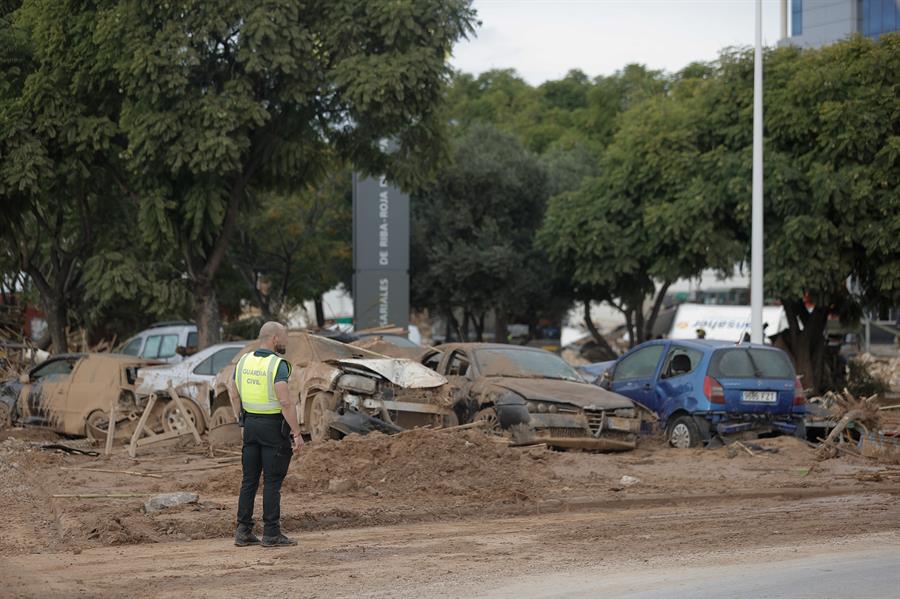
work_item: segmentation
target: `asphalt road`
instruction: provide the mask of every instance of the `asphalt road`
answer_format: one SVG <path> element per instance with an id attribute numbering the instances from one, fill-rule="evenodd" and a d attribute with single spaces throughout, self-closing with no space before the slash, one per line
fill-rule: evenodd
<path id="1" fill-rule="evenodd" d="M 794 599 L 821 599 L 900 598 L 900 546 L 883 546 L 875 549 L 842 549 L 792 559 L 779 556 L 771 560 L 750 559 L 746 562 L 724 565 L 645 567 L 610 573 L 565 572 L 550 576 L 529 577 L 475 596 L 482 599 L 585 599 L 599 597 L 625 599 L 707 599 L 727 597 L 731 599 L 789 598 Z"/>

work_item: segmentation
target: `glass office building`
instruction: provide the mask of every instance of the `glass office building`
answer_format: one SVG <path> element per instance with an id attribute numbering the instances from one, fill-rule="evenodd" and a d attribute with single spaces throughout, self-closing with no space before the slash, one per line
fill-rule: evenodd
<path id="1" fill-rule="evenodd" d="M 900 0 L 790 0 L 789 23 L 789 37 L 781 40 L 780 44 L 789 44 L 805 47 L 816 47 L 835 42 L 857 33 L 874 38 L 883 34 L 900 30 Z"/>

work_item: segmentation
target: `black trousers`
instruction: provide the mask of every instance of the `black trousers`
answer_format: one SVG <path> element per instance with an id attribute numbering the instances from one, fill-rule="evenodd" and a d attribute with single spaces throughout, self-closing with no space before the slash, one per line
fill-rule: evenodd
<path id="1" fill-rule="evenodd" d="M 282 483 L 287 473 L 292 455 L 290 428 L 281 414 L 273 415 L 259 415 L 247 413 L 244 418 L 242 460 L 243 475 L 238 504 L 237 523 L 250 529 L 253 525 L 254 500 L 259 486 L 260 473 L 264 474 L 263 499 L 263 508 L 264 536 L 276 536 L 280 534 L 280 496 Z"/>

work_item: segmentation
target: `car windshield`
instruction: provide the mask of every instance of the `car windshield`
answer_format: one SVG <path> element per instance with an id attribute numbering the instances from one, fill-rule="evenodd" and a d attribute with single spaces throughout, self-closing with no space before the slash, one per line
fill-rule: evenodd
<path id="1" fill-rule="evenodd" d="M 384 341 L 393 345 L 400 348 L 421 348 L 417 344 L 411 341 L 407 338 L 397 335 L 384 335 L 381 336 Z"/>
<path id="2" fill-rule="evenodd" d="M 709 375 L 715 378 L 753 378 L 790 379 L 793 375 L 792 367 L 786 355 L 781 351 L 770 349 L 746 348 L 733 348 L 718 351 L 714 354 L 709 370 Z"/>
<path id="3" fill-rule="evenodd" d="M 309 340 L 317 359 L 322 360 L 354 358 L 382 358 L 383 356 L 376 354 L 364 349 L 315 335 L 310 335 Z"/>
<path id="4" fill-rule="evenodd" d="M 531 378 L 546 378 L 568 380 L 584 382 L 583 378 L 578 375 L 576 371 L 559 357 L 546 351 L 532 349 L 502 348 L 493 348 L 475 350 L 474 355 L 481 373 L 485 376 L 501 376 Z"/>

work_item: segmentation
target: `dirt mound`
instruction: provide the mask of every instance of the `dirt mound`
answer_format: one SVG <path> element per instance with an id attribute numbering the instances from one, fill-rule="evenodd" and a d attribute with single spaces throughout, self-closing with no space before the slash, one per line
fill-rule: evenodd
<path id="1" fill-rule="evenodd" d="M 351 435 L 341 440 L 308 445 L 292 465 L 283 487 L 284 492 L 302 492 L 339 494 L 360 493 L 376 496 L 454 496 L 501 502 L 520 501 L 534 498 L 553 476 L 549 463 L 560 458 L 551 452 L 510 448 L 477 431 L 444 432 L 425 430 L 416 430 L 395 436 L 372 433 L 366 436 Z M 221 492 L 238 488 L 240 472 L 229 472 L 203 484 L 202 491 Z"/>

